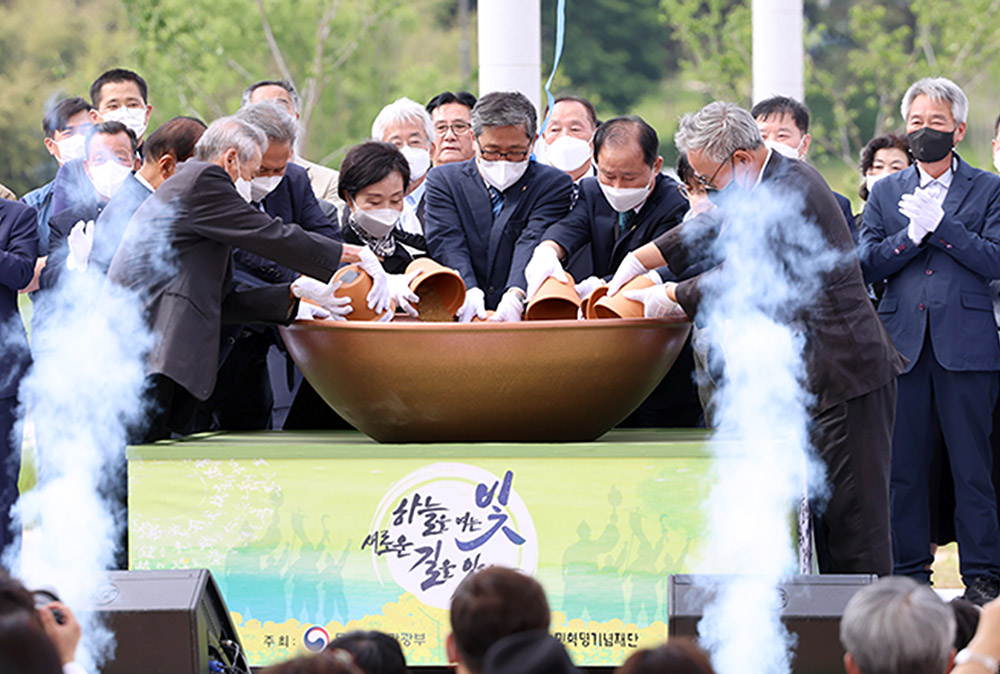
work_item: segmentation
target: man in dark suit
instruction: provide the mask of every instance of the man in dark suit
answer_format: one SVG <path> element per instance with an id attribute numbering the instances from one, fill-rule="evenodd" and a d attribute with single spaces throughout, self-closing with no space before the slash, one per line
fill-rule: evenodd
<path id="1" fill-rule="evenodd" d="M 493 92 L 479 99 L 471 114 L 477 155 L 473 160 L 441 166 L 428 173 L 426 192 L 426 234 L 429 255 L 442 264 L 457 270 L 468 288 L 466 301 L 459 313 L 459 320 L 469 321 L 476 316 L 486 318 L 486 309 L 497 309 L 491 320 L 520 320 L 523 313 L 525 294 L 524 268 L 545 229 L 569 212 L 573 182 L 565 173 L 529 160 L 537 125 L 535 108 L 525 96 L 516 92 Z"/>
<path id="2" fill-rule="evenodd" d="M 955 485 L 955 522 L 966 598 L 980 605 L 1000 594 L 1000 534 L 995 493 L 990 479 L 992 462 L 989 439 L 999 383 L 1000 353 L 988 281 L 1000 277 L 1000 177 L 968 166 L 952 149 L 965 136 L 968 102 L 960 87 L 944 78 L 918 80 L 904 95 L 902 108 L 915 165 L 876 183 L 866 205 L 862 230 L 862 263 L 868 281 L 888 281 L 878 311 L 897 347 L 911 361 L 900 379 L 893 454 L 892 501 L 895 573 L 929 582 L 931 561 L 928 483 L 932 456 L 935 418 L 940 422 Z"/>
<path id="3" fill-rule="evenodd" d="M 597 165 L 597 176 L 581 179 L 578 203 L 564 218 L 547 229 L 526 268 L 527 294 L 530 299 L 543 281 L 550 276 L 562 276 L 562 262 L 573 257 L 577 251 L 589 245 L 587 265 L 596 276 L 578 280 L 577 288 L 582 298 L 599 285 L 601 278 L 608 280 L 628 253 L 679 224 L 688 208 L 688 203 L 680 193 L 677 182 L 660 172 L 663 160 L 658 156 L 659 140 L 655 130 L 639 117 L 619 117 L 604 122 L 597 130 L 593 140 Z M 664 380 L 623 425 L 654 427 L 689 427 L 699 424 L 701 411 L 693 381 L 693 356 L 689 341 Z M 672 278 L 664 267 L 665 278 Z"/>
<path id="4" fill-rule="evenodd" d="M 329 313 L 342 316 L 346 313 L 343 299 L 333 296 L 338 284 L 326 283 L 341 261 L 358 261 L 375 282 L 367 300 L 382 312 L 389 302 L 384 273 L 375 255 L 271 217 L 250 205 L 250 182 L 259 170 L 267 137 L 257 128 L 231 116 L 214 121 L 196 145 L 195 158 L 187 162 L 135 212 L 109 270 L 108 280 L 140 293 L 155 341 L 146 365 L 155 412 L 137 439 L 150 441 L 168 436 L 171 431 L 188 429 L 198 400 L 205 400 L 215 387 L 222 322 L 262 322 L 289 323 L 295 316 L 301 296 L 315 301 Z M 249 289 L 236 288 L 232 279 L 232 251 L 235 246 L 259 254 L 306 275 L 292 282 Z"/>
<path id="5" fill-rule="evenodd" d="M 289 356 L 269 355 L 272 346 L 284 347 L 272 325 L 234 325 L 224 327 L 217 385 L 211 397 L 199 410 L 198 429 L 254 430 L 280 427 L 302 380 L 301 375 L 292 375 L 291 383 L 287 372 L 295 372 Z M 259 128 L 267 138 L 260 169 L 251 182 L 251 205 L 272 217 L 298 224 L 304 229 L 337 241 L 343 241 L 338 229 L 324 213 L 315 195 L 306 169 L 292 162 L 297 132 L 297 122 L 283 107 L 272 101 L 244 104 L 235 117 Z M 249 287 L 293 282 L 298 273 L 261 255 L 239 248 L 234 251 L 234 280 Z M 268 369 L 269 359 L 274 361 L 275 367 Z"/>
<path id="6" fill-rule="evenodd" d="M 138 171 L 128 177 L 95 221 L 93 246 L 89 261 L 106 274 L 126 228 L 133 214 L 149 196 L 176 172 L 178 164 L 188 160 L 193 154 L 195 145 L 206 129 L 206 125 L 198 119 L 182 116 L 173 118 L 156 129 L 143 144 L 143 162 Z"/>
<path id="7" fill-rule="evenodd" d="M 816 525 L 819 566 L 822 573 L 891 573 L 892 565 L 889 520 L 889 470 L 897 376 L 906 363 L 896 350 L 867 297 L 853 242 L 832 194 L 822 177 L 806 163 L 788 159 L 765 147 L 751 114 L 731 103 L 711 103 L 696 114 L 682 118 L 675 142 L 714 199 L 724 189 L 727 193 L 719 208 L 685 222 L 627 257 L 609 287 L 611 294 L 643 270 L 665 264 L 683 281 L 641 291 L 648 311 L 678 302 L 686 314 L 698 320 L 703 299 L 714 304 L 719 316 L 736 315 L 741 307 L 719 305 L 717 280 L 727 260 L 718 258 L 723 247 L 712 244 L 732 237 L 733 227 L 723 227 L 728 207 L 736 208 L 760 186 L 776 195 L 801 196 L 800 217 L 772 217 L 759 224 L 771 245 L 760 247 L 776 256 L 775 265 L 794 275 L 804 273 L 796 259 L 803 223 L 816 228 L 817 240 L 809 244 L 834 254 L 836 262 L 818 276 L 807 270 L 803 280 L 816 290 L 809 298 L 797 293 L 802 305 L 767 308 L 775 321 L 796 323 L 805 339 L 804 354 L 807 390 L 812 396 L 810 430 L 812 443 L 825 465 L 832 493 Z M 730 283 L 754 283 L 761 279 L 728 279 Z"/>
<path id="8" fill-rule="evenodd" d="M 20 465 L 20 433 L 15 434 L 14 429 L 17 419 L 19 383 L 31 360 L 26 333 L 18 309 L 18 290 L 26 285 L 32 276 L 37 255 L 38 233 L 35 209 L 16 202 L 0 199 L 0 550 L 15 540 L 11 530 L 12 523 L 10 510 L 17 498 L 17 483 Z"/>
<path id="9" fill-rule="evenodd" d="M 758 102 L 752 109 L 751 113 L 755 119 L 767 146 L 789 158 L 804 160 L 811 143 L 811 136 L 809 132 L 810 112 L 804 103 L 788 97 L 775 96 Z M 836 201 L 845 218 L 853 239 L 857 242 L 858 235 L 850 201 L 846 196 L 833 192 Z"/>
<path id="10" fill-rule="evenodd" d="M 107 204 L 139 165 L 139 160 L 135 158 L 137 140 L 133 132 L 119 122 L 104 122 L 92 127 L 87 133 L 83 168 L 94 191 L 92 195 L 83 196 L 68 208 L 51 216 L 49 237 L 50 255 L 38 279 L 42 290 L 53 288 L 67 270 L 85 269 L 91 254 L 96 229 L 94 224 Z"/>

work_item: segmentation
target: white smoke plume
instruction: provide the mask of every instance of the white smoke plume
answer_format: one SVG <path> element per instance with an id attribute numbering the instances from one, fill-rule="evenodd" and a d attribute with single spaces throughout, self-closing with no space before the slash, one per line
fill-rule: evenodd
<path id="1" fill-rule="evenodd" d="M 777 674 L 790 671 L 793 644 L 781 622 L 776 586 L 782 577 L 797 572 L 794 539 L 790 532 L 798 503 L 807 484 L 811 498 L 824 496 L 825 472 L 811 450 L 808 433 L 810 395 L 805 391 L 804 336 L 800 320 L 821 288 L 821 275 L 839 262 L 840 254 L 830 248 L 816 225 L 803 217 L 801 196 L 777 193 L 764 184 L 723 204 L 728 218 L 712 252 L 723 263 L 705 277 L 699 318 L 707 326 L 710 348 L 724 359 L 724 378 L 715 394 L 717 428 L 711 439 L 714 484 L 707 502 L 707 540 L 696 568 L 708 574 L 726 574 L 699 625 L 700 643 L 710 652 L 718 674 Z"/>
<path id="2" fill-rule="evenodd" d="M 20 544 L 5 551 L 4 564 L 30 588 L 52 588 L 74 612 L 83 627 L 77 658 L 87 671 L 96 671 L 114 650 L 113 636 L 92 610 L 94 593 L 113 564 L 120 535 L 127 522 L 116 492 L 125 484 L 125 449 L 130 431 L 144 419 L 145 359 L 154 339 L 145 321 L 139 294 L 105 281 L 104 272 L 91 263 L 85 272 L 64 269 L 53 287 L 36 294 L 32 340 L 33 366 L 20 384 L 21 418 L 29 417 L 36 432 L 38 485 L 20 497 L 14 515 L 23 525 L 34 527 L 33 543 L 37 548 L 30 564 L 20 564 Z M 170 256 L 160 247 L 161 241 L 150 243 L 151 257 L 159 261 L 149 276 L 168 272 Z"/>

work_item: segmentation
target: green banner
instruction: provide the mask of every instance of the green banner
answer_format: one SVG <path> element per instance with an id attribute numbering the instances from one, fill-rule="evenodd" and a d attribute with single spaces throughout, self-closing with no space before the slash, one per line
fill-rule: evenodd
<path id="1" fill-rule="evenodd" d="M 444 642 L 449 630 L 447 603 L 457 584 L 474 569 L 495 563 L 518 568 L 537 577 L 546 590 L 552 610 L 552 631 L 579 665 L 618 666 L 633 649 L 666 639 L 666 575 L 685 571 L 703 522 L 699 507 L 708 486 L 709 460 L 702 450 L 703 433 L 672 431 L 642 432 L 615 431 L 595 443 L 548 445 L 378 445 L 354 433 L 273 433 L 216 435 L 129 449 L 129 503 L 130 553 L 133 569 L 209 568 L 219 583 L 252 665 L 266 665 L 321 646 L 339 634 L 356 629 L 376 629 L 397 636 L 411 665 L 446 665 Z"/>

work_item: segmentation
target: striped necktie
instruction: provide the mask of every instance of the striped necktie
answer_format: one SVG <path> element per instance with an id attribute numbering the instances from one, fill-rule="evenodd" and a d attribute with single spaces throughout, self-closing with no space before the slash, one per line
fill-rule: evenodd
<path id="1" fill-rule="evenodd" d="M 504 197 L 502 193 L 493 186 L 488 186 L 494 222 L 502 209 L 504 202 Z"/>

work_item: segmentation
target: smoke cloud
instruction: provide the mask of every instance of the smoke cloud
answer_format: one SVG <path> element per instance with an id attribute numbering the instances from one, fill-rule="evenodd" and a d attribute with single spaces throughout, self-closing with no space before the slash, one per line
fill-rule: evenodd
<path id="1" fill-rule="evenodd" d="M 105 282 L 104 272 L 92 262 L 85 272 L 64 270 L 53 287 L 36 294 L 32 339 L 33 367 L 20 383 L 21 419 L 30 419 L 37 440 L 38 485 L 20 497 L 14 516 L 25 526 L 34 528 L 32 563 L 21 564 L 21 546 L 12 546 L 4 554 L 4 564 L 30 588 L 51 587 L 79 618 L 83 634 L 76 658 L 89 671 L 96 671 L 114 650 L 113 636 L 92 610 L 93 593 L 106 576 L 105 571 L 112 567 L 121 532 L 128 522 L 118 497 L 125 482 L 125 449 L 129 434 L 146 416 L 143 400 L 146 358 L 154 339 L 146 324 L 140 293 Z M 149 239 L 151 278 L 167 272 L 171 256 L 163 246 L 164 237 Z"/>
<path id="2" fill-rule="evenodd" d="M 714 486 L 706 503 L 708 531 L 697 568 L 711 574 L 725 574 L 699 625 L 700 643 L 710 651 L 718 674 L 775 674 L 789 671 L 794 644 L 782 624 L 776 587 L 782 577 L 797 572 L 797 559 L 790 530 L 798 503 L 807 489 L 811 499 L 824 496 L 825 471 L 811 449 L 808 434 L 810 397 L 805 387 L 803 318 L 821 290 L 822 274 L 840 262 L 841 254 L 829 247 L 816 224 L 803 217 L 801 196 L 773 191 L 764 183 L 750 193 L 738 194 L 723 204 L 727 217 L 711 255 L 724 262 L 705 276 L 699 318 L 706 325 L 711 350 L 724 357 L 724 378 L 715 394 L 717 427 L 709 443 L 714 459 Z"/>

